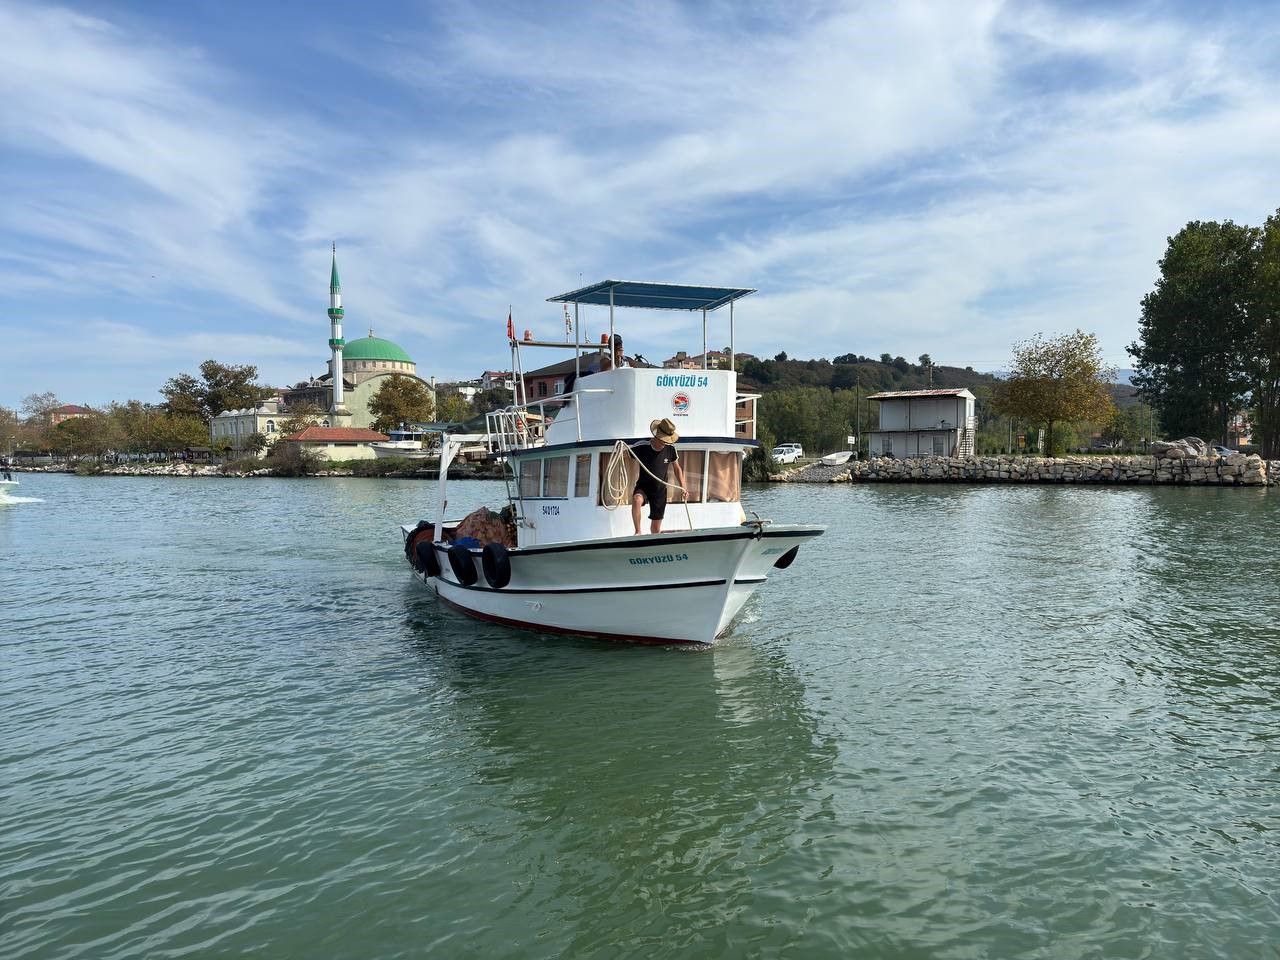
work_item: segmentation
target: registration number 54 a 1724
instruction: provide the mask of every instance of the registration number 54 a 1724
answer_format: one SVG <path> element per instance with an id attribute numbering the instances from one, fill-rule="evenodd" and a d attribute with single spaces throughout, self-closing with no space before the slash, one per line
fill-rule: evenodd
<path id="1" fill-rule="evenodd" d="M 668 554 L 634 557 L 628 558 L 629 564 L 635 566 L 684 561 L 689 559 L 687 554 L 683 553 L 676 553 L 672 554 Z"/>

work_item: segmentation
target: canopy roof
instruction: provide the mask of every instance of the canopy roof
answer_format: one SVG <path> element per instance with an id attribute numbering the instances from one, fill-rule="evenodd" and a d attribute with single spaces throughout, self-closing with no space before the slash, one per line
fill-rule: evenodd
<path id="1" fill-rule="evenodd" d="M 555 302 L 609 305 L 611 292 L 613 305 L 620 307 L 680 310 L 712 310 L 757 291 L 749 288 L 736 288 L 634 281 L 606 280 L 571 292 L 548 298 L 548 302 Z"/>

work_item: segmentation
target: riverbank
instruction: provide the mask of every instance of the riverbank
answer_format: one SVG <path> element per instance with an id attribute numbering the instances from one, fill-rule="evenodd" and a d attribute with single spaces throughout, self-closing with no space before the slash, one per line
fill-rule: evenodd
<path id="1" fill-rule="evenodd" d="M 892 482 L 1009 483 L 1259 486 L 1280 484 L 1280 460 L 1266 461 L 1255 455 L 1236 454 L 1228 457 L 1159 458 L 1151 456 L 1058 458 L 1006 456 L 976 457 L 935 457 L 912 459 L 877 458 L 832 466 L 819 463 L 771 476 L 772 481 L 791 483 Z"/>
<path id="2" fill-rule="evenodd" d="M 255 478 L 277 476 L 269 467 L 252 470 L 226 470 L 222 464 L 199 464 L 172 462 L 163 464 L 76 465 L 56 464 L 29 467 L 15 466 L 11 468 L 14 473 L 58 473 L 91 476 Z M 438 478 L 438 469 L 432 468 L 390 470 L 374 473 L 338 466 L 332 469 L 322 469 L 307 475 L 317 477 L 360 477 L 434 480 Z M 479 467 L 466 464 L 455 464 L 450 467 L 449 476 L 454 479 L 502 479 L 501 467 Z M 376 461 L 361 461 L 369 464 Z"/>

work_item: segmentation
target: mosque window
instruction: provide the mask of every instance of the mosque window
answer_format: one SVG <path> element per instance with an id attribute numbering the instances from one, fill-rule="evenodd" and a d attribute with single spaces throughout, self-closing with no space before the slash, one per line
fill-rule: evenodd
<path id="1" fill-rule="evenodd" d="M 274 421 L 268 420 L 266 423 L 266 432 L 270 434 L 276 432 L 276 425 Z"/>

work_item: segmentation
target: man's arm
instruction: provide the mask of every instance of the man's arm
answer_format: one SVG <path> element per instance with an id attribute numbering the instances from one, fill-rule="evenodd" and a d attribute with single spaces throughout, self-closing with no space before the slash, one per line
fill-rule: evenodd
<path id="1" fill-rule="evenodd" d="M 687 502 L 689 496 L 686 488 L 685 490 L 685 478 L 682 467 L 678 459 L 672 463 L 677 483 L 682 490 L 682 494 Z"/>

